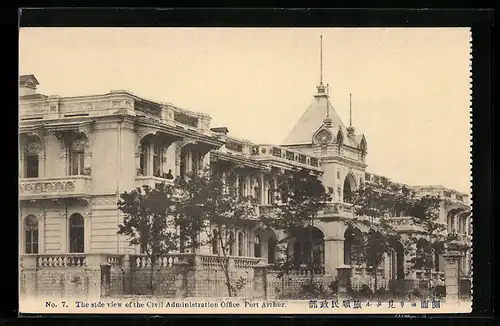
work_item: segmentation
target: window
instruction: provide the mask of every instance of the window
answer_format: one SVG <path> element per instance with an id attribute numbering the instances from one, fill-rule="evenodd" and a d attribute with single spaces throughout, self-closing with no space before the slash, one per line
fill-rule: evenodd
<path id="1" fill-rule="evenodd" d="M 70 253 L 84 253 L 84 219 L 80 214 L 76 213 L 70 216 L 69 223 L 69 227 L 70 249 Z"/>
<path id="2" fill-rule="evenodd" d="M 148 143 L 145 143 L 141 145 L 140 152 L 140 171 L 143 176 L 145 176 L 147 175 L 148 157 Z"/>
<path id="3" fill-rule="evenodd" d="M 340 177 L 340 169 L 337 169 L 337 178 L 339 181 Z"/>
<path id="4" fill-rule="evenodd" d="M 238 186 L 238 192 L 240 197 L 244 197 L 245 195 L 244 189 L 245 185 L 245 180 L 244 178 L 240 178 Z"/>
<path id="5" fill-rule="evenodd" d="M 270 205 L 274 203 L 274 184 L 272 180 L 268 182 L 268 193 L 267 191 L 268 196 L 267 200 Z"/>
<path id="6" fill-rule="evenodd" d="M 276 256 L 275 258 L 276 248 L 276 240 L 272 237 L 270 237 L 268 241 L 268 263 L 270 263 L 271 264 L 275 262 Z"/>
<path id="7" fill-rule="evenodd" d="M 37 178 L 39 175 L 39 159 L 38 155 L 41 151 L 41 147 L 40 142 L 36 139 L 29 137 L 24 151 L 25 156 L 24 157 L 24 178 Z"/>
<path id="8" fill-rule="evenodd" d="M 38 177 L 39 165 L 38 155 L 36 153 L 35 155 L 31 154 L 26 154 L 25 159 L 25 177 L 28 178 L 36 178 Z"/>
<path id="9" fill-rule="evenodd" d="M 254 243 L 254 257 L 261 257 L 261 247 L 260 238 L 259 236 L 255 236 Z"/>
<path id="10" fill-rule="evenodd" d="M 234 251 L 235 241 L 234 234 L 231 230 L 229 237 L 229 255 L 232 256 L 234 255 Z"/>
<path id="11" fill-rule="evenodd" d="M 25 254 L 38 254 L 38 221 L 36 217 L 32 215 L 28 215 L 25 220 Z"/>
<path id="12" fill-rule="evenodd" d="M 302 251 L 301 244 L 300 242 L 296 240 L 294 243 L 293 248 L 293 256 L 294 264 L 296 268 L 300 266 L 302 259 Z"/>
<path id="13" fill-rule="evenodd" d="M 243 249 L 244 251 L 243 245 L 244 247 L 243 239 L 243 235 L 240 231 L 238 234 L 238 256 L 243 256 Z"/>
<path id="14" fill-rule="evenodd" d="M 213 230 L 212 243 L 212 253 L 214 254 L 218 254 L 218 234 L 217 230 Z"/>
<path id="15" fill-rule="evenodd" d="M 75 137 L 70 140 L 69 160 L 70 166 L 70 170 L 69 168 L 70 175 L 84 175 L 84 142 L 83 138 L 79 137 Z"/>
<path id="16" fill-rule="evenodd" d="M 440 266 L 439 253 L 436 252 L 434 255 L 434 261 L 435 271 L 438 272 L 440 271 Z"/>

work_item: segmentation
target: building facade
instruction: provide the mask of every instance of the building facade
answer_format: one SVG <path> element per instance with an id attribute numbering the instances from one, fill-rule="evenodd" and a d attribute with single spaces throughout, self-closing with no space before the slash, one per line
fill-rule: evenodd
<path id="1" fill-rule="evenodd" d="M 339 267 L 350 265 L 350 244 L 357 232 L 348 228 L 344 221 L 353 217 L 351 193 L 363 183 L 391 182 L 388 178 L 368 173 L 365 161 L 369 144 L 363 134 L 358 134 L 351 123 L 346 127 L 331 104 L 324 85 L 320 83 L 310 105 L 282 145 L 254 143 L 232 137 L 226 128 L 211 128 L 209 115 L 181 109 L 171 104 L 151 101 L 124 90 L 112 91 L 106 94 L 72 97 L 47 96 L 37 92 L 38 82 L 34 75 L 20 76 L 20 107 L 19 194 L 20 204 L 19 225 L 20 253 L 49 259 L 73 254 L 140 254 L 140 249 L 129 245 L 128 239 L 116 233 L 123 217 L 116 206 L 120 194 L 146 184 L 153 186 L 158 181 L 171 182 L 172 178 L 209 165 L 215 168 L 230 166 L 236 173 L 236 186 L 240 194 L 253 196 L 259 200 L 261 212 L 274 202 L 278 173 L 295 168 L 305 168 L 316 174 L 333 194 L 332 201 L 320 215 L 315 226 L 313 243 L 297 238 L 292 245 L 294 258 L 300 266 L 308 249 L 312 244 L 322 267 L 320 273 L 334 278 Z M 236 257 L 259 257 L 271 263 L 277 258 L 276 241 L 281 236 L 278 231 L 262 226 L 258 214 L 235 231 L 235 243 L 230 254 Z M 457 232 L 462 242 L 471 242 L 471 212 L 468 195 L 438 186 L 413 187 L 417 194 L 441 195 L 440 220 L 448 225 L 448 232 Z M 422 277 L 422 271 L 405 272 L 406 257 L 401 247 L 396 244 L 392 255 L 388 255 L 380 268 L 381 282 L 396 279 L 417 279 Z M 465 278 L 471 274 L 471 253 L 467 251 L 461 261 L 461 272 Z M 408 232 L 409 217 L 393 216 L 402 232 Z M 366 274 L 362 267 L 353 266 L 353 278 L 363 282 Z M 211 255 L 214 249 L 207 245 L 195 250 L 200 254 Z M 437 256 L 440 263 L 435 271 L 437 277 L 442 274 L 444 259 Z"/>

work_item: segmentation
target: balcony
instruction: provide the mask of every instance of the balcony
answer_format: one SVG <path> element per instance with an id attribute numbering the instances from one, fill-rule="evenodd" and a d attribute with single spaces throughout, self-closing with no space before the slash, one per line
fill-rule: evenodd
<path id="1" fill-rule="evenodd" d="M 136 176 L 135 180 L 135 184 L 137 188 L 142 188 L 142 186 L 147 185 L 152 188 L 155 188 L 156 183 L 160 183 L 164 182 L 168 184 L 173 184 L 174 180 L 170 179 L 160 178 L 162 177 L 150 176 Z"/>
<path id="2" fill-rule="evenodd" d="M 20 179 L 19 186 L 19 190 L 20 200 L 51 199 L 62 198 L 89 197 L 91 194 L 91 182 L 92 180 L 90 176 L 64 176 L 66 177 L 44 178 L 30 178 Z"/>
<path id="3" fill-rule="evenodd" d="M 346 218 L 351 218 L 354 216 L 352 204 L 343 202 L 332 202 L 327 204 L 327 205 L 323 210 L 322 214 L 319 215 L 322 217 L 330 217 L 332 216 Z"/>

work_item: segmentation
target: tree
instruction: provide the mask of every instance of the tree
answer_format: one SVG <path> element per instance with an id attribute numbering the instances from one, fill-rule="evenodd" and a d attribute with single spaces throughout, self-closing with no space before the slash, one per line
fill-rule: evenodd
<path id="1" fill-rule="evenodd" d="M 313 240 L 312 235 L 314 224 L 319 212 L 323 209 L 330 200 L 331 194 L 327 193 L 320 179 L 316 176 L 312 175 L 310 171 L 305 169 L 295 169 L 286 174 L 281 175 L 279 181 L 277 190 L 276 203 L 272 204 L 272 209 L 266 214 L 262 216 L 262 220 L 265 224 L 283 232 L 286 236 L 278 241 L 278 245 L 279 251 L 283 253 L 282 258 L 276 261 L 276 266 L 280 271 L 280 276 L 288 273 L 288 271 L 296 267 L 292 258 L 290 255 L 289 240 L 293 238 L 298 238 L 304 230 L 308 230 L 309 243 L 311 244 L 308 248 L 306 265 L 309 272 L 311 286 L 313 285 L 314 275 L 314 271 L 317 266 L 317 261 L 314 256 Z"/>
<path id="2" fill-rule="evenodd" d="M 176 203 L 175 194 L 175 187 L 169 184 L 159 183 L 153 188 L 147 185 L 129 192 L 122 193 L 117 204 L 119 209 L 124 215 L 123 221 L 119 226 L 117 233 L 128 237 L 130 245 L 136 246 L 140 246 L 150 263 L 150 272 L 149 289 L 153 294 L 155 285 L 153 275 L 155 265 L 158 259 L 166 254 L 173 251 L 178 250 L 178 236 L 175 231 L 175 207 Z"/>
<path id="3" fill-rule="evenodd" d="M 230 297 L 236 295 L 237 290 L 243 288 L 243 280 L 233 280 L 230 273 L 229 256 L 235 242 L 234 232 L 237 227 L 241 226 L 242 222 L 251 217 L 255 217 L 256 211 L 256 203 L 255 198 L 239 196 L 231 177 L 231 170 L 219 171 L 206 169 L 197 173 L 191 173 L 186 178 L 179 182 L 178 188 L 181 198 L 179 202 L 177 213 L 182 224 L 182 230 L 185 234 L 182 239 L 196 244 L 199 233 L 205 234 L 208 241 L 197 245 L 210 244 L 219 258 L 219 266 L 225 275 L 227 291 Z"/>
<path id="4" fill-rule="evenodd" d="M 407 241 L 412 253 L 412 257 L 409 261 L 413 269 L 419 269 L 424 271 L 424 279 L 427 275 L 428 286 L 430 292 L 432 276 L 431 272 L 439 262 L 436 258 L 443 254 L 447 246 L 457 240 L 457 234 L 447 232 L 447 224 L 439 220 L 439 208 L 441 200 L 439 196 L 430 196 L 432 195 L 418 196 L 413 192 L 409 195 L 410 199 L 410 204 L 408 208 L 408 213 L 412 218 L 412 222 L 417 228 L 416 232 L 412 233 Z"/>
<path id="5" fill-rule="evenodd" d="M 358 264 L 364 264 L 374 281 L 375 292 L 378 288 L 378 268 L 384 259 L 384 255 L 392 253 L 392 244 L 400 240 L 400 237 L 392 222 L 388 217 L 404 207 L 405 200 L 405 196 L 407 192 L 407 188 L 399 188 L 394 185 L 383 184 L 378 186 L 366 185 L 361 185 L 353 194 L 354 218 L 346 222 L 347 226 L 360 230 L 360 238 L 357 243 L 353 246 L 352 255 L 353 260 Z"/>

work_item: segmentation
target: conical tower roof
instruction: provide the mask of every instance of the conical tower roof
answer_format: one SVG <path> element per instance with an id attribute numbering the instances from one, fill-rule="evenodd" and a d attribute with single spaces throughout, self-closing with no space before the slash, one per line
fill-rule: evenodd
<path id="1" fill-rule="evenodd" d="M 313 141 L 313 136 L 319 128 L 325 124 L 325 120 L 328 119 L 332 122 L 328 129 L 334 131 L 338 131 L 340 127 L 345 132 L 346 128 L 342 121 L 330 102 L 328 97 L 324 90 L 324 86 L 321 85 L 317 87 L 318 89 L 318 93 L 314 97 L 313 101 L 289 133 L 285 140 L 284 145 L 288 145 L 311 144 Z"/>

